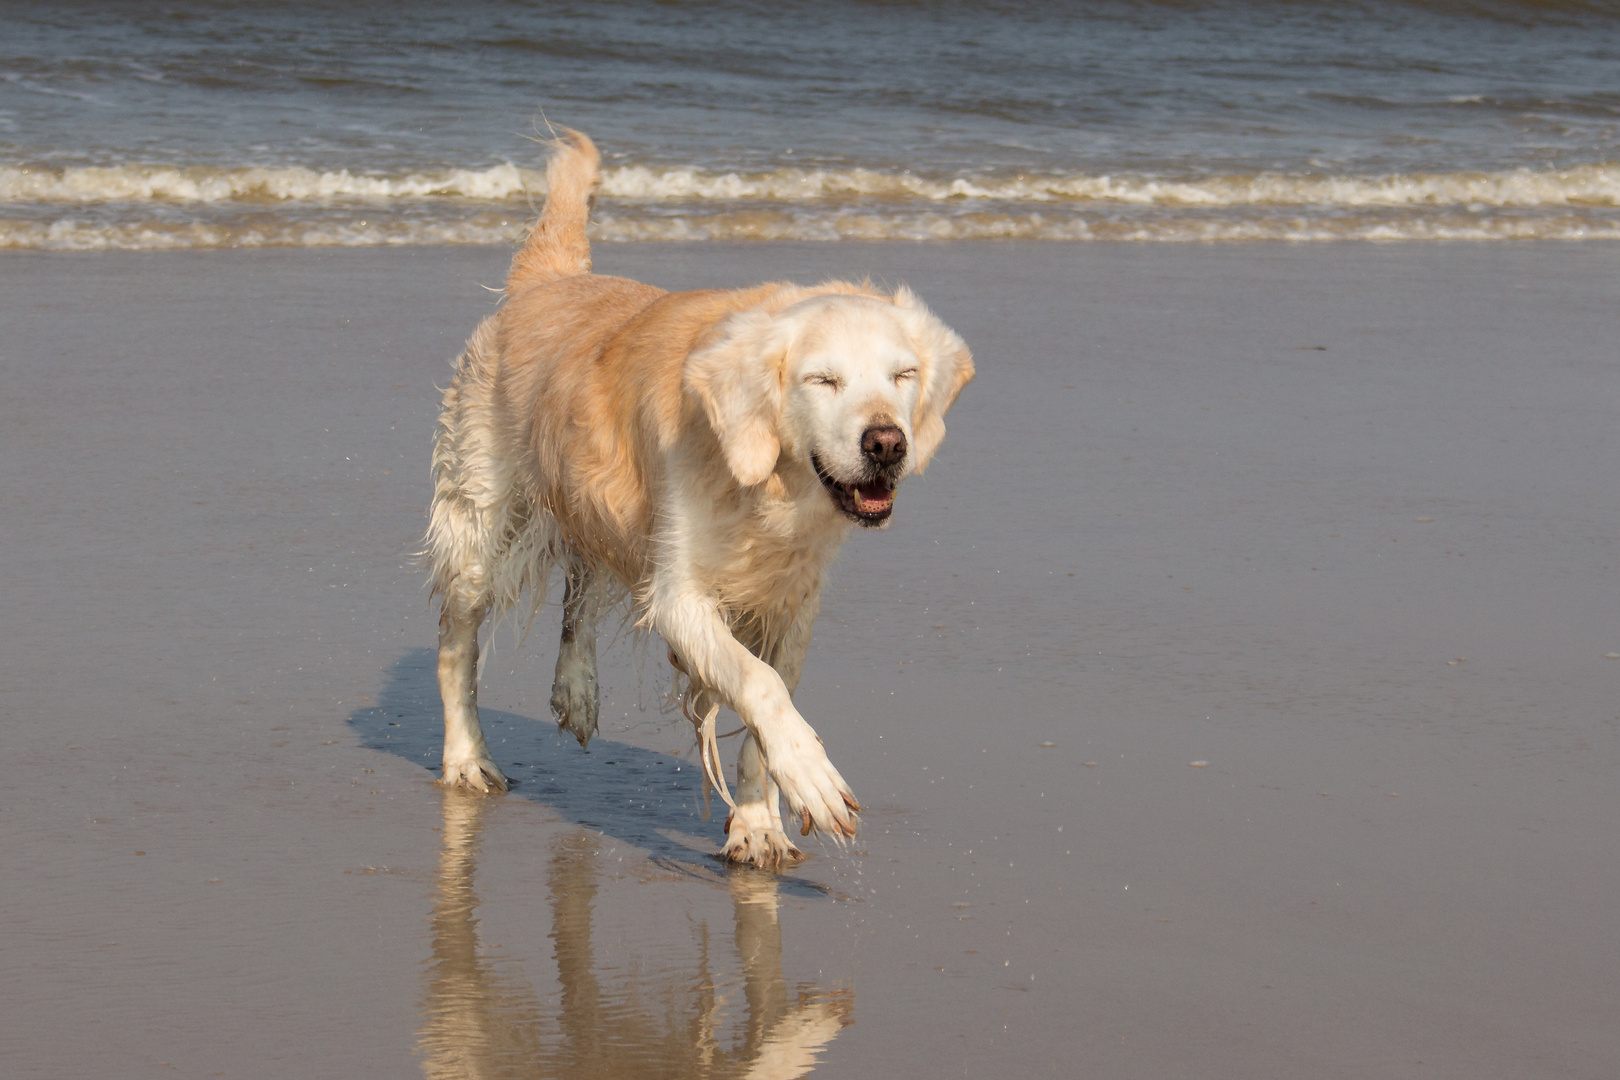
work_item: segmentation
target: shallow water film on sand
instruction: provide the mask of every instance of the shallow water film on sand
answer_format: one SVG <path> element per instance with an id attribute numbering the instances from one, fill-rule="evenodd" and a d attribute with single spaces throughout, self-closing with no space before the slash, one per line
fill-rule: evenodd
<path id="1" fill-rule="evenodd" d="M 65 249 L 508 243 L 519 234 L 543 192 L 545 118 L 589 131 L 608 155 L 594 235 L 598 240 L 771 240 L 1020 238 L 1062 240 L 1578 239 L 1620 236 L 1620 8 L 1600 2 L 1338 3 L 860 4 L 528 5 L 476 0 L 445 6 L 7 4 L 0 25 L 0 246 Z"/>
<path id="2" fill-rule="evenodd" d="M 503 797 L 466 796 L 434 786 L 443 723 L 434 678 L 435 619 L 418 564 L 437 383 L 507 267 L 507 248 L 0 253 L 0 587 L 0 706 L 9 776 L 0 798 L 0 1000 L 6 1077 L 1035 1077 L 1606 1079 L 1620 1072 L 1614 971 L 1620 970 L 1620 834 L 1613 827 L 1620 748 L 1620 485 L 1613 314 L 1620 302 L 1620 245 L 1073 245 L 620 244 L 598 248 L 598 269 L 678 288 L 838 274 L 908 282 L 973 345 L 980 368 L 927 475 L 902 484 L 891 529 L 851 537 L 829 585 L 796 700 L 864 804 L 861 833 L 847 848 L 807 841 L 810 860 L 781 877 L 719 866 L 720 813 L 705 819 L 690 724 L 659 706 L 668 681 L 661 647 L 603 636 L 603 728 L 586 753 L 549 718 L 558 594 L 521 648 L 510 625 L 494 634 L 480 697 L 492 753 L 517 786 Z"/>

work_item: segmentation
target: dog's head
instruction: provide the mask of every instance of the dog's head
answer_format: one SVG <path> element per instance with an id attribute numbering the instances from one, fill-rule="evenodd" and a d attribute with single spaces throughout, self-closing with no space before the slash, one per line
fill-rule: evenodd
<path id="1" fill-rule="evenodd" d="M 701 402 L 733 475 L 744 487 L 761 483 L 782 468 L 813 471 L 837 509 L 864 526 L 882 526 L 892 514 L 896 486 L 907 474 L 923 471 L 945 434 L 943 415 L 975 371 L 967 346 L 903 286 L 891 297 L 843 293 L 817 294 L 774 313 L 755 309 L 730 315 L 685 363 L 684 382 Z"/>

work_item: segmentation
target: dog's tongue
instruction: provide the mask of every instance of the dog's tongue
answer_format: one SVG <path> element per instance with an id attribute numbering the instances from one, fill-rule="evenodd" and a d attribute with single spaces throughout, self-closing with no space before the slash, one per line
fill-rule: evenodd
<path id="1" fill-rule="evenodd" d="M 857 505 L 863 511 L 872 511 L 884 509 L 893 502 L 893 490 L 880 479 L 853 487 Z"/>

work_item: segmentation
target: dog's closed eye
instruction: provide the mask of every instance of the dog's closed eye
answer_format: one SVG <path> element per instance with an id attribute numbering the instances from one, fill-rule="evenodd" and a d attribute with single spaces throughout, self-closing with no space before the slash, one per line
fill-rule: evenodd
<path id="1" fill-rule="evenodd" d="M 892 377 L 897 384 L 908 380 L 918 378 L 918 369 L 915 367 L 910 367 L 897 372 Z"/>
<path id="2" fill-rule="evenodd" d="M 807 385 L 816 385 L 828 387 L 836 391 L 841 388 L 842 382 L 838 377 L 829 373 L 815 373 L 805 376 L 804 381 Z"/>

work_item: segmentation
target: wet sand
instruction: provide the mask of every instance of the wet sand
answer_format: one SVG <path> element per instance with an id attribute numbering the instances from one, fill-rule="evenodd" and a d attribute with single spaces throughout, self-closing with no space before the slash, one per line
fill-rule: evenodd
<path id="1" fill-rule="evenodd" d="M 676 288 L 866 273 L 909 282 L 974 346 L 979 366 L 930 475 L 903 488 L 892 530 L 852 537 L 828 592 L 798 699 L 867 809 L 851 851 L 825 846 L 784 880 L 718 867 L 684 722 L 660 709 L 662 650 L 605 650 L 603 737 L 585 755 L 547 719 L 555 609 L 521 650 L 500 630 L 482 695 L 497 757 L 521 783 L 502 799 L 446 795 L 431 783 L 440 722 L 431 674 L 434 616 L 411 556 L 422 529 L 435 385 L 504 273 L 505 250 L 456 249 L 0 255 L 0 583 L 0 701 L 9 769 L 0 807 L 4 1046 L 7 1076 L 795 1076 L 928 1076 L 1608 1078 L 1620 1071 L 1620 787 L 1620 423 L 1620 245 L 1136 246 L 1011 244 L 601 246 L 597 267 Z"/>

